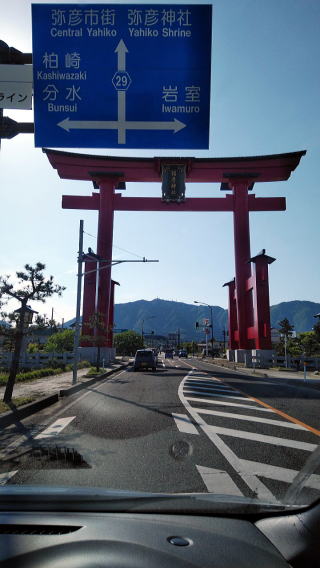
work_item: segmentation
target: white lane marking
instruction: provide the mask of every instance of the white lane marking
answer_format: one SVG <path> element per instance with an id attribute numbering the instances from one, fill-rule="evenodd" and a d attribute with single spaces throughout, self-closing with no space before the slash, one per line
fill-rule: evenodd
<path id="1" fill-rule="evenodd" d="M 249 400 L 243 395 L 239 396 L 235 396 L 228 393 L 224 393 L 222 394 L 218 393 L 200 392 L 191 388 L 184 387 L 184 393 L 185 395 L 192 394 L 197 394 L 212 397 L 221 397 L 229 399 L 231 398 L 241 400 Z"/>
<path id="2" fill-rule="evenodd" d="M 71 416 L 73 417 L 69 417 L 61 418 L 57 420 L 42 432 L 39 435 L 35 436 L 35 439 L 46 439 L 60 434 L 63 429 L 67 426 L 74 420 L 75 416 Z"/>
<path id="3" fill-rule="evenodd" d="M 211 400 L 203 398 L 190 397 L 186 397 L 187 400 L 192 401 L 201 402 L 209 404 L 218 405 L 237 407 L 247 408 L 265 412 L 273 412 L 271 409 L 257 406 L 255 406 L 248 404 L 235 403 L 224 400 L 223 401 L 217 400 Z"/>
<path id="4" fill-rule="evenodd" d="M 264 463 L 259 463 L 254 461 L 241 459 L 242 463 L 249 471 L 254 472 L 258 476 L 267 478 L 288 483 L 292 483 L 294 479 L 299 472 L 296 470 L 285 468 Z M 311 488 L 320 490 L 320 475 L 312 474 L 308 480 L 307 480 L 305 485 Z"/>
<path id="5" fill-rule="evenodd" d="M 217 434 L 233 437 L 256 441 L 263 443 L 271 444 L 277 446 L 281 446 L 303 450 L 310 451 L 314 451 L 318 446 L 314 444 L 283 438 L 275 437 L 267 435 L 238 430 L 222 427 L 212 426 L 205 423 L 207 428 L 213 432 Z"/>
<path id="6" fill-rule="evenodd" d="M 209 493 L 221 494 L 226 495 L 232 495 L 243 496 L 243 494 L 226 471 L 202 466 L 196 465 L 197 469 L 203 480 L 207 488 Z"/>
<path id="7" fill-rule="evenodd" d="M 16 470 L 14 471 L 2 473 L 0 475 L 0 486 L 2 486 L 6 484 L 18 471 L 19 470 Z"/>
<path id="8" fill-rule="evenodd" d="M 187 377 L 185 377 L 179 385 L 178 394 L 181 401 L 194 420 L 209 438 L 214 445 L 215 445 L 231 466 L 241 477 L 248 486 L 260 500 L 266 500 L 270 502 L 275 502 L 276 499 L 271 491 L 254 475 L 244 469 L 241 463 L 241 461 L 227 445 L 217 434 L 212 428 L 207 425 L 207 424 L 192 407 L 185 398 L 183 392 L 183 385 Z"/>
<path id="9" fill-rule="evenodd" d="M 192 422 L 189 416 L 185 414 L 182 414 L 172 413 L 172 415 L 178 428 L 180 432 L 191 434 L 195 434 L 199 435 L 199 433 L 195 426 Z"/>
<path id="10" fill-rule="evenodd" d="M 218 417 L 222 417 L 231 418 L 237 420 L 242 420 L 255 422 L 274 425 L 278 427 L 278 426 L 288 428 L 302 430 L 306 430 L 304 427 L 298 424 L 287 421 L 283 421 L 251 416 L 242 414 L 232 413 L 225 412 L 208 409 L 197 408 L 193 407 L 196 412 L 203 414 L 213 415 Z"/>

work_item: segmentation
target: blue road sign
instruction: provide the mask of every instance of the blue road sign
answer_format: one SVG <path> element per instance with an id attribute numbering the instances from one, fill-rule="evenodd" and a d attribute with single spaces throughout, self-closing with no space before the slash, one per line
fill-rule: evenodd
<path id="1" fill-rule="evenodd" d="M 142 148 L 209 149 L 211 46 L 211 5 L 51 4 L 34 4 L 32 8 L 35 134 L 35 145 L 68 148 Z"/>

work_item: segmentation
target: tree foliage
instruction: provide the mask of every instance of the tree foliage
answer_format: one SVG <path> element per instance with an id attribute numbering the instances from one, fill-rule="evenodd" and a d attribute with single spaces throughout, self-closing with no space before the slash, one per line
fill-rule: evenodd
<path id="1" fill-rule="evenodd" d="M 69 351 L 73 351 L 74 334 L 74 330 L 69 329 L 65 329 L 65 330 L 52 334 L 49 338 L 44 348 L 44 352 L 52 352 L 61 353 Z"/>
<path id="2" fill-rule="evenodd" d="M 280 334 L 281 334 L 287 337 L 287 338 L 292 335 L 294 329 L 294 325 L 290 324 L 289 320 L 286 318 L 285 318 L 279 322 L 279 330 Z"/>
<path id="3" fill-rule="evenodd" d="M 133 356 L 137 349 L 143 349 L 143 341 L 141 335 L 136 332 L 132 331 L 127 331 L 115 335 L 114 339 L 114 343 L 116 350 L 119 355 L 126 355 Z"/>

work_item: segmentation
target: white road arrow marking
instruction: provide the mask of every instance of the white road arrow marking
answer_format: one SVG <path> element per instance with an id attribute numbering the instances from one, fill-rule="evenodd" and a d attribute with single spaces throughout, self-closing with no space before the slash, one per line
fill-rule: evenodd
<path id="1" fill-rule="evenodd" d="M 116 129 L 137 130 L 172 130 L 174 134 L 187 126 L 177 119 L 170 121 L 93 121 L 84 121 L 70 120 L 69 117 L 56 124 L 60 127 L 68 132 L 73 129 L 102 130 Z"/>

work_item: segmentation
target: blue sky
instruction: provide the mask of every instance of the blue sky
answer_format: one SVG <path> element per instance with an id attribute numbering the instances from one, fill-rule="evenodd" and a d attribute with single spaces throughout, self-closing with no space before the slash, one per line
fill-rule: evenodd
<path id="1" fill-rule="evenodd" d="M 270 299 L 272 304 L 292 300 L 320 301 L 319 288 L 320 273 L 319 250 L 319 120 L 320 82 L 319 75 L 320 45 L 320 4 L 318 0 L 217 0 L 213 4 L 212 86 L 210 151 L 97 150 L 80 150 L 92 154 L 141 156 L 168 155 L 210 157 L 245 156 L 307 150 L 299 166 L 287 182 L 256 184 L 254 192 L 258 196 L 286 196 L 287 212 L 264 212 L 251 214 L 251 251 L 253 256 L 263 248 L 277 260 L 270 268 Z M 20 135 L 13 139 L 2 141 L 0 156 L 1 220 L 1 274 L 13 273 L 27 263 L 44 262 L 57 281 L 68 288 L 61 299 L 50 299 L 45 306 L 38 305 L 39 311 L 50 313 L 53 306 L 56 320 L 69 319 L 75 313 L 76 265 L 79 219 L 85 219 L 85 247 L 95 248 L 97 213 L 61 209 L 62 194 L 87 195 L 92 191 L 91 183 L 60 180 L 40 148 L 34 148 L 33 135 Z M 113 277 L 122 285 L 116 289 L 116 303 L 160 297 L 190 303 L 195 299 L 214 305 L 227 306 L 227 290 L 221 286 L 234 276 L 232 213 L 165 213 L 120 212 L 115 215 L 114 258 L 131 259 L 145 257 L 160 260 L 157 264 L 121 264 L 113 269 Z M 31 52 L 31 2 L 27 0 L 10 0 L 0 20 L 0 39 L 24 52 Z M 128 184 L 126 195 L 161 196 L 160 184 Z M 218 184 L 188 184 L 187 196 L 221 196 Z M 33 121 L 33 111 L 8 111 L 3 113 L 19 121 Z"/>

